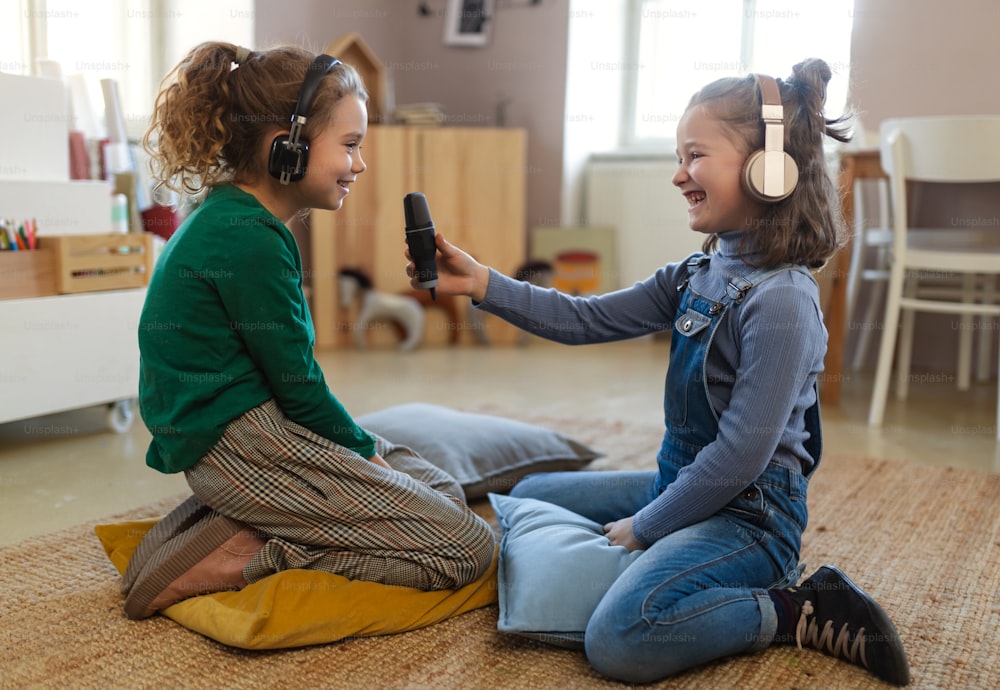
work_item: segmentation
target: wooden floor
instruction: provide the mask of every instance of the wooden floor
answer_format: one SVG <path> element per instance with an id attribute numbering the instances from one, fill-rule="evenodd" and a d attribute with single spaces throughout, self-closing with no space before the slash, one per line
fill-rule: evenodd
<path id="1" fill-rule="evenodd" d="M 649 339 L 617 344 L 571 348 L 534 340 L 524 347 L 437 347 L 404 354 L 389 349 L 324 351 L 319 358 L 332 390 L 352 413 L 358 415 L 400 403 L 422 401 L 463 408 L 487 404 L 554 414 L 661 419 L 668 342 Z M 138 417 L 129 432 L 117 434 L 106 431 L 104 407 L 87 409 L 0 425 L 0 544 L 12 543 L 33 535 L 119 512 L 186 491 L 183 475 L 160 475 L 143 464 L 149 436 Z M 974 385 L 971 391 L 960 392 L 939 376 L 915 376 L 908 401 L 890 400 L 883 429 L 871 429 L 866 424 L 872 376 L 846 373 L 841 404 L 823 409 L 826 454 L 849 453 L 1000 473 L 1000 445 L 996 440 L 996 382 Z"/>

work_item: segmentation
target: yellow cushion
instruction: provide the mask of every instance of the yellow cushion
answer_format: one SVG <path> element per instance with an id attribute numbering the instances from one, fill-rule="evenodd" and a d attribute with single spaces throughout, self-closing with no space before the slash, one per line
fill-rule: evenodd
<path id="1" fill-rule="evenodd" d="M 252 584 L 237 592 L 223 592 L 190 598 L 165 609 L 162 613 L 182 625 L 224 644 L 245 649 L 277 649 L 333 642 L 347 637 L 384 635 L 418 629 L 497 602 L 497 556 L 482 578 L 457 590 L 422 591 L 417 589 L 352 580 L 325 572 L 306 570 L 283 571 Z M 155 518 L 95 526 L 95 531 L 113 565 L 123 574 L 132 554 L 144 535 L 159 519 Z"/>

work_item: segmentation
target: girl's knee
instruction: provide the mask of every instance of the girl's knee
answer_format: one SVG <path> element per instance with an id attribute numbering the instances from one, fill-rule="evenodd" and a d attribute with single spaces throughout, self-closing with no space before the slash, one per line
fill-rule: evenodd
<path id="1" fill-rule="evenodd" d="M 492 528 L 484 521 L 477 519 L 462 540 L 462 544 L 459 555 L 451 563 L 447 572 L 441 575 L 451 581 L 442 588 L 454 589 L 467 585 L 481 578 L 489 571 L 497 556 L 497 542 Z"/>
<path id="2" fill-rule="evenodd" d="M 496 542 L 491 539 L 488 543 L 484 542 L 483 547 L 476 552 L 475 567 L 470 583 L 478 580 L 488 573 L 491 568 L 498 558 L 498 550 Z"/>
<path id="3" fill-rule="evenodd" d="M 597 672 L 606 677 L 620 682 L 641 684 L 655 681 L 663 678 L 665 674 L 657 673 L 653 674 L 645 664 L 643 659 L 632 653 L 635 650 L 622 644 L 617 640 L 613 642 L 588 633 L 585 637 L 585 651 L 588 662 Z"/>
<path id="4" fill-rule="evenodd" d="M 673 639 L 669 631 L 650 627 L 647 622 L 641 619 L 629 622 L 615 615 L 604 616 L 595 614 L 588 624 L 585 635 L 585 650 L 588 661 L 595 670 L 607 677 L 621 682 L 641 684 L 654 682 L 683 671 L 689 664 L 684 642 Z"/>

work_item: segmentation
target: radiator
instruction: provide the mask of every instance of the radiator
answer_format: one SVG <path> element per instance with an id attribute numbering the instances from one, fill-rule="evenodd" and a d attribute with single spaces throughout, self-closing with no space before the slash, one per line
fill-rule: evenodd
<path id="1" fill-rule="evenodd" d="M 584 191 L 585 225 L 611 225 L 615 230 L 615 241 L 618 259 L 617 287 L 626 287 L 646 278 L 662 265 L 679 260 L 700 249 L 705 236 L 688 229 L 687 201 L 670 181 L 677 167 L 674 158 L 601 158 L 591 159 L 586 166 Z"/>

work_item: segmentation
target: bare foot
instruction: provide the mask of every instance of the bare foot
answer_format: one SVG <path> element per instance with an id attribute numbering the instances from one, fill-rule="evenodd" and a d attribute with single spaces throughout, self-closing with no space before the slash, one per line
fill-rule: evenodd
<path id="1" fill-rule="evenodd" d="M 241 530 L 176 579 L 154 598 L 145 611 L 147 617 L 186 598 L 209 593 L 242 589 L 247 584 L 243 575 L 243 569 L 265 544 L 255 531 L 248 527 Z"/>

